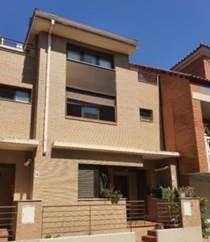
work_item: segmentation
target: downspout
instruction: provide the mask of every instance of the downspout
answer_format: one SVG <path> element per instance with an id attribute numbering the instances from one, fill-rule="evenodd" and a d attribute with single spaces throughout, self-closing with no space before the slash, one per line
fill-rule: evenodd
<path id="1" fill-rule="evenodd" d="M 46 155 L 47 153 L 47 148 L 48 142 L 47 144 L 48 136 L 48 131 L 49 107 L 49 96 L 50 78 L 50 64 L 51 50 L 52 38 L 52 34 L 51 36 L 54 27 L 55 21 L 54 19 L 51 19 L 50 25 L 48 33 L 48 38 L 47 51 L 47 55 L 46 72 L 46 77 L 45 94 L 45 100 L 44 117 L 44 123 L 43 140 L 43 155 Z"/>
<path id="2" fill-rule="evenodd" d="M 165 150 L 165 136 L 164 131 L 163 116 L 162 99 L 162 95 L 161 97 L 162 93 L 160 79 L 160 74 L 157 74 L 157 84 L 158 88 L 159 102 L 159 115 L 160 131 L 160 136 L 162 139 L 161 143 L 161 147 L 159 148 L 163 148 L 161 149 Z"/>

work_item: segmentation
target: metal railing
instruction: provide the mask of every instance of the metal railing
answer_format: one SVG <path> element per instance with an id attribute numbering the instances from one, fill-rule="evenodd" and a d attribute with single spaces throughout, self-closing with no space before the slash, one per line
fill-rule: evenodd
<path id="1" fill-rule="evenodd" d="M 180 227 L 181 223 L 181 210 L 180 203 L 178 202 L 174 203 L 166 202 L 168 201 L 157 202 L 157 222 L 160 223 L 164 224 L 166 227 L 171 224 L 174 223 L 178 224 Z"/>
<path id="2" fill-rule="evenodd" d="M 14 240 L 15 238 L 15 229 L 16 225 L 17 211 L 17 207 L 15 206 L 0 206 L 0 229 L 2 229 L 4 228 L 8 230 L 9 236 L 9 240 Z"/>
<path id="3" fill-rule="evenodd" d="M 143 220 L 145 219 L 146 214 L 146 210 L 145 201 L 143 200 L 128 200 L 126 203 L 127 219 L 128 221 Z"/>
<path id="4" fill-rule="evenodd" d="M 18 50 L 22 50 L 23 52 L 25 45 L 24 47 L 24 43 L 20 41 L 14 40 L 6 37 L 0 36 L 0 46 L 4 47 L 8 47 Z M 32 45 L 28 44 L 26 49 L 29 50 L 34 49 Z"/>
<path id="5" fill-rule="evenodd" d="M 42 237 L 45 238 L 60 236 L 71 235 L 88 235 L 98 233 L 106 233 L 112 231 L 127 231 L 127 226 L 125 204 L 111 204 L 106 205 L 102 204 L 103 205 L 79 205 L 57 206 L 43 206 L 42 213 Z"/>

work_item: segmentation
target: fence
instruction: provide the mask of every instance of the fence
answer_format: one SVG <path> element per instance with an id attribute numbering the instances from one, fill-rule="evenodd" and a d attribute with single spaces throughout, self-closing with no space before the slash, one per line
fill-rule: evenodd
<path id="1" fill-rule="evenodd" d="M 181 210 L 180 203 L 178 202 L 174 203 L 170 203 L 166 201 L 160 201 L 162 202 L 157 202 L 157 222 L 160 223 L 164 224 L 166 226 L 172 223 L 176 224 L 180 226 L 181 224 Z"/>
<path id="2" fill-rule="evenodd" d="M 133 200 L 129 201 L 129 199 L 126 203 L 127 219 L 129 221 L 140 220 L 144 220 L 146 215 L 146 210 L 145 201 L 143 200 Z"/>
<path id="3" fill-rule="evenodd" d="M 0 36 L 0 46 L 8 46 L 16 49 L 23 50 L 24 48 L 24 43 L 19 41 L 4 37 Z M 34 48 L 33 45 L 29 45 L 28 43 L 27 47 L 27 51 L 28 49 L 32 49 Z"/>
<path id="4" fill-rule="evenodd" d="M 0 206 L 0 229 L 5 228 L 8 230 L 9 236 L 9 240 L 14 240 L 15 238 L 15 228 L 16 224 L 17 208 L 16 206 Z"/>
<path id="5" fill-rule="evenodd" d="M 127 226 L 125 205 L 119 204 L 111 204 L 106 205 L 102 204 L 103 205 L 80 205 L 58 206 L 43 206 L 42 213 L 42 237 L 46 238 L 48 237 L 52 237 L 68 235 L 82 235 L 111 232 L 116 231 L 127 231 Z"/>

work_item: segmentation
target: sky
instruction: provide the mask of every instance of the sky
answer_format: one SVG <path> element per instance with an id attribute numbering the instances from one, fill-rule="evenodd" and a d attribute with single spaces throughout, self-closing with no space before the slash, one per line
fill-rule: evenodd
<path id="1" fill-rule="evenodd" d="M 138 40 L 139 44 L 136 53 L 130 59 L 130 61 L 139 64 L 165 68 L 169 68 L 199 45 L 201 43 L 210 44 L 210 0 L 0 0 L 0 35 L 9 38 L 21 41 L 25 39 L 28 24 L 34 8 L 38 8 L 44 11 L 50 12 L 69 19 L 130 38 Z"/>

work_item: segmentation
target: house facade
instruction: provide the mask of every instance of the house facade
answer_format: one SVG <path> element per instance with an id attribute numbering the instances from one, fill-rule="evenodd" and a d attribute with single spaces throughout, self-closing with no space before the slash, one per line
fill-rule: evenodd
<path id="1" fill-rule="evenodd" d="M 207 197 L 210 201 L 210 193 L 208 188 L 210 179 L 209 175 L 210 173 L 210 160 L 209 156 L 210 152 L 209 134 L 209 123 L 210 115 L 209 117 L 210 103 L 210 95 L 209 88 L 208 84 L 204 83 L 197 84 L 191 81 L 189 87 L 190 98 L 192 103 L 193 123 L 195 135 L 197 158 L 197 167 L 196 171 L 191 171 L 189 177 L 188 176 L 190 185 L 194 186 L 198 195 Z M 208 82 L 210 78 L 210 47 L 201 43 L 194 51 L 184 58 L 173 67 L 172 70 L 201 76 Z M 210 203 L 209 208 L 210 210 Z M 209 216 L 210 219 L 210 213 Z"/>
<path id="2" fill-rule="evenodd" d="M 40 11 L 35 10 L 31 19 L 26 39 L 23 45 L 2 37 L 0 45 L 0 150 L 0 187 L 0 207 L 13 206 L 14 202 L 40 201 L 46 209 L 50 208 L 78 206 L 104 206 L 108 203 L 104 195 L 104 190 L 114 188 L 120 191 L 123 200 L 147 203 L 148 197 L 157 186 L 175 186 L 189 183 L 189 175 L 208 171 L 207 153 L 205 144 L 202 118 L 208 120 L 208 110 L 201 112 L 201 101 L 193 96 L 207 95 L 200 90 L 209 85 L 206 75 L 200 77 L 175 71 L 168 71 L 130 64 L 129 57 L 135 52 L 137 41 L 99 30 Z M 148 210 L 146 220 L 151 220 Z M 127 212 L 123 210 L 121 216 L 126 216 Z M 42 231 L 42 235 L 50 233 Z"/>

